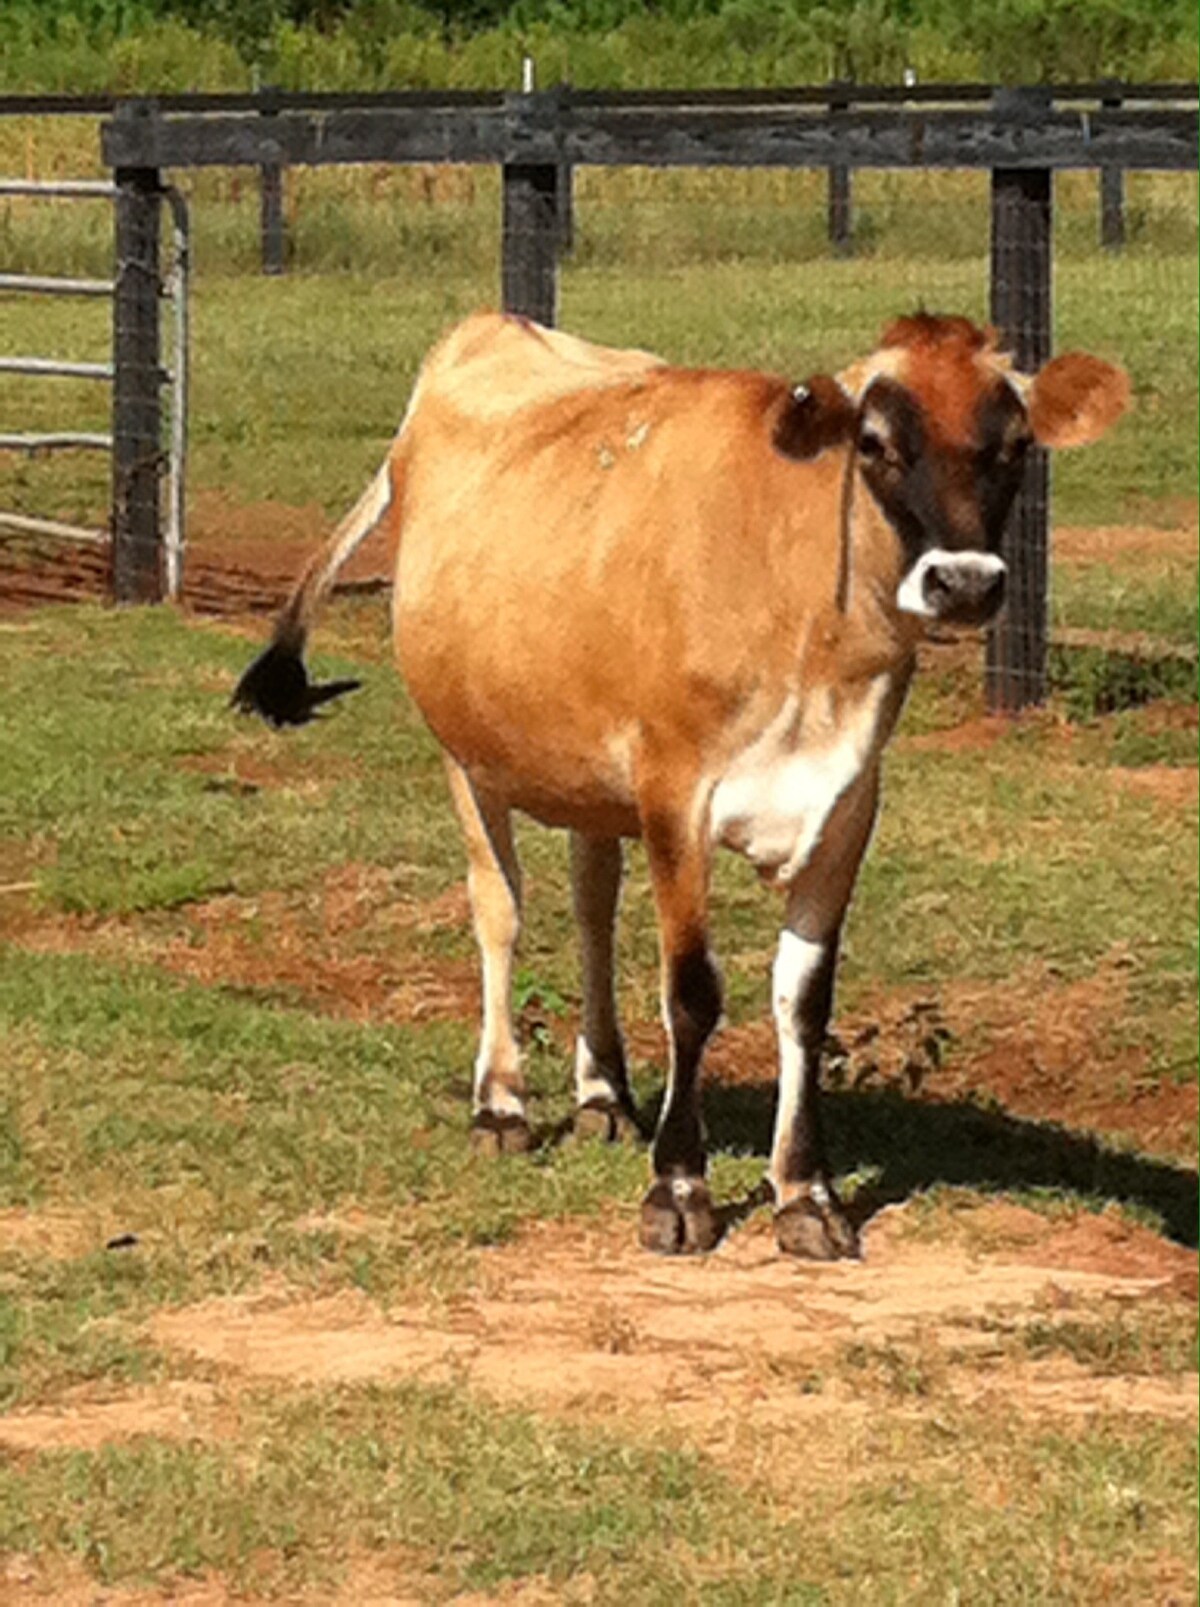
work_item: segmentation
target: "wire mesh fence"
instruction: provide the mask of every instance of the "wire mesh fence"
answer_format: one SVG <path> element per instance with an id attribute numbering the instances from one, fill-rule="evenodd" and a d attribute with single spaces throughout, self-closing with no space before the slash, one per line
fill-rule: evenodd
<path id="1" fill-rule="evenodd" d="M 1197 636 L 1197 387 L 1197 186 L 1194 174 L 1129 173 L 1123 183 L 1124 242 L 1119 249 L 1095 249 L 1073 202 L 1083 188 L 1082 175 L 1061 180 L 1055 230 L 1054 349 L 1095 349 L 1120 360 L 1132 379 L 1133 403 L 1121 427 L 1087 452 L 1057 454 L 1053 466 L 1049 603 L 1050 678 L 1089 711 L 1113 709 L 1166 692 L 1194 696 Z"/>
<path id="2" fill-rule="evenodd" d="M 867 173 L 855 177 L 850 252 L 836 256 L 827 233 L 825 172 L 758 169 L 705 171 L 618 169 L 584 171 L 575 180 L 575 246 L 562 268 L 562 321 L 595 338 L 656 347 L 677 361 L 765 367 L 798 377 L 815 369 L 842 366 L 871 347 L 888 319 L 918 303 L 982 318 L 987 310 L 987 179 L 985 174 Z M 961 224 L 964 212 L 975 213 L 980 227 L 973 231 Z"/>

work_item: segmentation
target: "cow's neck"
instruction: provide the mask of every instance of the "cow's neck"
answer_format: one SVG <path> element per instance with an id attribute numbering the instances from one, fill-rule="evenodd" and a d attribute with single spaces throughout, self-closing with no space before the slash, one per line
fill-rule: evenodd
<path id="1" fill-rule="evenodd" d="M 839 509 L 839 557 L 837 579 L 828 602 L 818 611 L 811 646 L 825 662 L 820 680 L 828 678 L 849 690 L 890 672 L 907 680 L 922 633 L 921 621 L 897 609 L 895 598 L 904 572 L 901 543 L 852 465 L 844 480 Z"/>

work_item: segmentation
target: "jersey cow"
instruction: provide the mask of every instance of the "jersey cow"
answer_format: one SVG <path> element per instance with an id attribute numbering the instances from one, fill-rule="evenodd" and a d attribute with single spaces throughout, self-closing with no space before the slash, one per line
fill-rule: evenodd
<path id="1" fill-rule="evenodd" d="M 623 837 L 644 840 L 658 921 L 670 1073 L 639 1225 L 643 1245 L 661 1252 L 709 1250 L 720 1230 L 707 1185 L 699 1086 L 702 1052 L 721 1015 L 721 986 L 709 945 L 709 870 L 716 847 L 738 850 L 784 895 L 783 925 L 771 981 L 781 1069 L 770 1174 L 780 1248 L 817 1259 L 856 1254 L 856 1237 L 831 1187 L 818 1116 L 819 1061 L 830 1010 L 840 928 L 876 814 L 881 753 L 897 719 L 926 625 L 982 626 L 998 612 L 1006 583 L 999 543 L 1029 447 L 1080 445 L 1097 439 L 1124 410 L 1128 386 L 1122 371 L 1086 354 L 1060 355 L 1031 377 L 1017 372 L 988 332 L 961 318 L 919 314 L 893 322 L 872 354 L 840 373 L 795 386 L 763 373 L 681 369 L 640 351 L 605 349 L 511 316 L 479 314 L 453 330 L 428 357 L 385 466 L 296 586 L 267 649 L 241 679 L 234 700 L 279 724 L 301 722 L 338 687 L 311 686 L 301 658 L 314 612 L 340 566 L 372 527 L 386 520 L 397 543 L 394 639 L 413 699 L 442 746 L 469 854 L 469 888 L 483 971 L 483 1024 L 474 1082 L 474 1139 L 494 1152 L 528 1148 L 525 1087 L 509 998 L 522 895 L 510 819 L 515 809 L 570 832 L 573 898 L 582 940 L 582 1027 L 575 1058 L 578 1127 L 616 1137 L 634 1117 L 614 997 L 613 940 Z"/>

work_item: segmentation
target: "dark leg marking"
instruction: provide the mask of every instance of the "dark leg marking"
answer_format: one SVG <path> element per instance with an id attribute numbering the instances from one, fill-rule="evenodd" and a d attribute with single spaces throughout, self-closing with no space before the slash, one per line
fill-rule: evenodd
<path id="1" fill-rule="evenodd" d="M 721 1016 L 721 991 L 718 975 L 703 943 L 696 943 L 672 960 L 669 972 L 668 1014 L 672 1040 L 672 1068 L 669 1090 L 654 1147 L 655 1181 L 642 1202 L 640 1235 L 643 1246 L 659 1253 L 704 1252 L 712 1249 L 720 1238 L 719 1222 L 704 1178 L 706 1162 L 699 1106 L 699 1069 L 703 1048 Z"/>
<path id="2" fill-rule="evenodd" d="M 529 1152 L 533 1147 L 532 1132 L 523 1116 L 498 1114 L 484 1108 L 475 1114 L 471 1128 L 471 1148 L 475 1154 L 490 1157 L 506 1154 L 520 1154 Z"/>

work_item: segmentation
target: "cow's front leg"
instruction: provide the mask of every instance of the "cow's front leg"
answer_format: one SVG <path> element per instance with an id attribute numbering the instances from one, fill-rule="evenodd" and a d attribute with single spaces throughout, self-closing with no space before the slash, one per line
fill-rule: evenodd
<path id="1" fill-rule="evenodd" d="M 474 1069 L 472 1147 L 485 1155 L 529 1150 L 531 1139 L 525 1111 L 526 1087 L 512 1015 L 513 961 L 520 928 L 521 876 L 512 836 L 510 810 L 479 793 L 463 770 L 448 758 L 447 769 L 453 798 L 468 850 L 468 886 L 475 932 L 481 958 L 483 1003 L 481 1041 Z"/>
<path id="2" fill-rule="evenodd" d="M 820 1092 L 821 1059 L 831 1011 L 842 921 L 876 815 L 878 777 L 870 773 L 838 803 L 809 862 L 789 888 L 785 922 L 772 972 L 772 1001 L 780 1058 L 778 1104 L 769 1175 L 775 1198 L 776 1241 L 784 1252 L 813 1259 L 830 1260 L 859 1254 L 858 1239 L 833 1189 L 821 1129 Z"/>
<path id="3" fill-rule="evenodd" d="M 720 1234 L 705 1176 L 706 1162 L 700 1103 L 700 1073 L 703 1050 L 721 1015 L 721 982 L 708 948 L 707 909 L 709 858 L 707 844 L 686 832 L 683 820 L 669 815 L 651 815 L 645 825 L 646 845 L 660 931 L 663 1012 L 669 1039 L 669 1073 L 665 1098 L 653 1149 L 654 1180 L 641 1205 L 640 1234 L 642 1246 L 661 1253 L 704 1252 L 714 1247 Z"/>
<path id="4" fill-rule="evenodd" d="M 827 1167 L 820 1120 L 820 1061 L 830 1013 L 837 958 L 838 932 L 813 942 L 786 928 L 781 936 L 772 974 L 772 999 L 780 1053 L 778 1108 L 769 1175 L 774 1194 L 776 1238 L 782 1251 L 807 1258 L 828 1260 L 858 1254 L 857 1240 L 834 1191 Z"/>
<path id="5" fill-rule="evenodd" d="M 597 1136 L 611 1141 L 635 1138 L 638 1133 L 636 1114 L 628 1079 L 624 1048 L 616 1008 L 614 958 L 615 923 L 622 871 L 621 840 L 570 833 L 573 906 L 580 937 L 582 989 L 582 1030 L 576 1045 L 575 1072 L 576 1111 L 574 1128 L 577 1136 Z"/>

